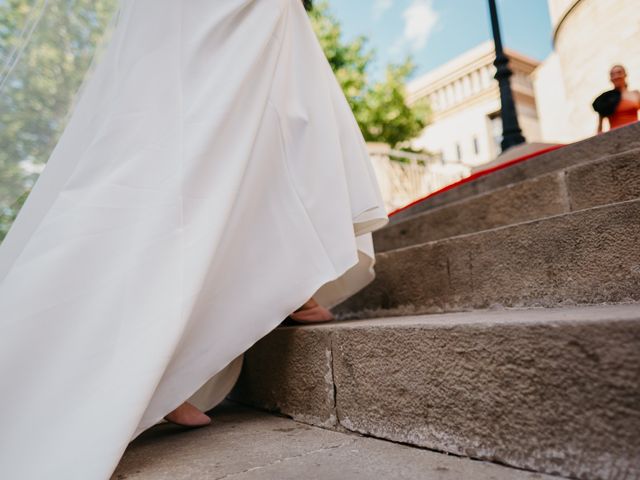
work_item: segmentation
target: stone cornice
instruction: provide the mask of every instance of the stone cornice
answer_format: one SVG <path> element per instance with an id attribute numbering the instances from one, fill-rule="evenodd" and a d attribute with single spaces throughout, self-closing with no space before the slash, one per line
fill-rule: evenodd
<path id="1" fill-rule="evenodd" d="M 566 10 L 558 22 L 554 29 L 552 40 L 553 47 L 555 48 L 556 43 L 559 32 L 565 21 L 570 14 L 571 14 L 578 4 L 579 4 L 584 0 L 575 0 L 573 4 L 568 8 Z"/>

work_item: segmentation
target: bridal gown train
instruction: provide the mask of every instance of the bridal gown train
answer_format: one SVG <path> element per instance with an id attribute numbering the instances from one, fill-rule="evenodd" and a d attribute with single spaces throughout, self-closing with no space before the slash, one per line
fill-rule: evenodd
<path id="1" fill-rule="evenodd" d="M 19 480 L 108 480 L 129 442 L 187 399 L 206 411 L 224 399 L 239 375 L 244 352 L 312 296 L 331 308 L 373 280 L 374 255 L 371 234 L 388 220 L 362 136 L 313 31 L 300 0 L 122 0 L 108 44 L 83 88 L 68 123 L 45 168 L 0 249 L 0 477 Z"/>

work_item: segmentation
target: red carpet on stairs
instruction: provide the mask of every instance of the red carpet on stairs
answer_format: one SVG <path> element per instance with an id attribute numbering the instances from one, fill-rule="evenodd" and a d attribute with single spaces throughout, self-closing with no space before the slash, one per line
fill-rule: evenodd
<path id="1" fill-rule="evenodd" d="M 389 213 L 390 217 L 413 206 L 427 199 L 459 186 L 463 184 L 474 180 L 478 178 L 513 165 L 561 148 L 567 145 L 555 145 L 550 147 L 519 157 L 498 165 L 476 172 L 469 176 L 429 194 L 410 203 Z"/>

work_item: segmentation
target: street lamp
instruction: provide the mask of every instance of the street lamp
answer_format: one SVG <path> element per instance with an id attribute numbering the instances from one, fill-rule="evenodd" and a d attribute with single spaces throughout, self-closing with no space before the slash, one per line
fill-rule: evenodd
<path id="1" fill-rule="evenodd" d="M 502 44 L 498 17 L 495 0 L 488 0 L 493 34 L 495 46 L 496 56 L 494 63 L 496 70 L 495 78 L 499 84 L 501 103 L 501 115 L 503 131 L 503 138 L 501 144 L 502 152 L 513 146 L 526 142 L 520 127 L 518 121 L 509 78 L 510 79 L 512 72 L 508 66 L 508 59 L 504 53 Z"/>

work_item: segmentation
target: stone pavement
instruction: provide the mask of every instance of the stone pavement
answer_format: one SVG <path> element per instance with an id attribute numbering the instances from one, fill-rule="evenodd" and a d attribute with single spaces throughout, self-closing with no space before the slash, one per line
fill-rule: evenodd
<path id="1" fill-rule="evenodd" d="M 190 430 L 164 423 L 151 428 L 131 443 L 111 480 L 286 480 L 290 479 L 321 480 L 426 479 L 431 480 L 550 480 L 556 477 L 523 471 L 495 464 L 447 455 L 409 446 L 348 433 L 332 431 L 296 422 L 288 418 L 267 413 L 226 401 L 210 412 L 214 422 L 208 427 Z"/>

